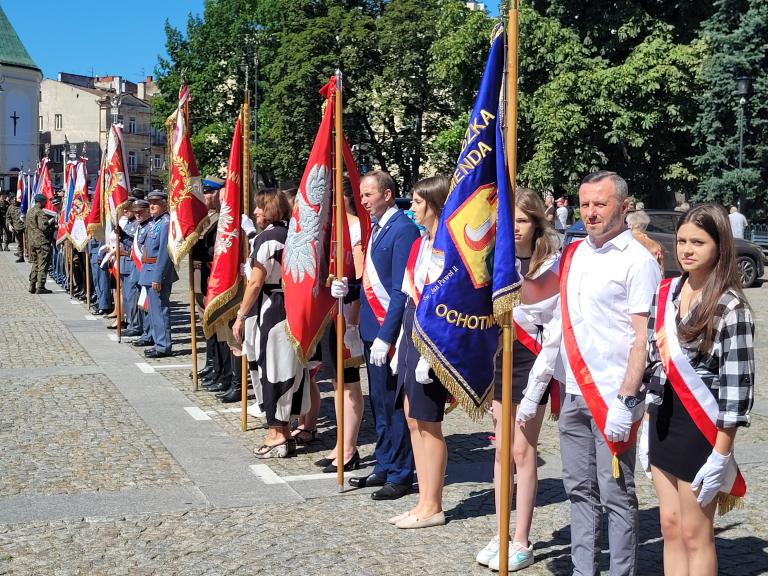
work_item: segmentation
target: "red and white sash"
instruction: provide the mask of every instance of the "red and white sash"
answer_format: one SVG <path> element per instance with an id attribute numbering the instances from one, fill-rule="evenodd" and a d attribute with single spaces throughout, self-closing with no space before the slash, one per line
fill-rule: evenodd
<path id="1" fill-rule="evenodd" d="M 131 254 L 132 259 L 138 271 L 141 271 L 142 265 L 142 251 L 138 243 L 138 239 L 141 227 L 142 226 L 137 226 L 135 234 L 133 240 Z"/>
<path id="2" fill-rule="evenodd" d="M 719 411 L 718 401 L 696 371 L 683 351 L 677 336 L 676 310 L 671 297 L 681 278 L 663 280 L 660 285 L 656 313 L 656 341 L 664 371 L 675 392 L 699 430 L 713 448 L 718 434 L 716 424 Z M 745 481 L 738 468 L 735 458 L 731 458 L 722 492 L 727 493 L 735 497 L 743 497 L 747 491 Z"/>
<path id="3" fill-rule="evenodd" d="M 424 258 L 428 258 L 428 251 L 430 251 L 432 246 L 426 235 L 416 239 L 412 245 L 406 265 L 404 277 L 403 289 L 410 297 L 414 302 L 418 306 L 423 288 L 428 281 L 426 277 L 420 279 L 418 269 L 420 264 L 424 263 Z"/>
<path id="4" fill-rule="evenodd" d="M 613 476 L 618 478 L 619 472 L 617 456 L 628 449 L 635 446 L 637 433 L 641 420 L 636 421 L 632 425 L 629 441 L 623 442 L 612 442 L 607 439 L 604 432 L 608 409 L 606 402 L 601 394 L 590 370 L 581 351 L 585 350 L 588 356 L 601 353 L 597 350 L 593 350 L 591 343 L 584 342 L 579 346 L 571 320 L 568 299 L 567 281 L 574 254 L 582 240 L 569 245 L 564 251 L 561 263 L 561 273 L 560 280 L 562 321 L 563 327 L 562 336 L 569 364 L 582 394 L 595 422 L 603 435 L 610 450 L 614 457 L 613 466 Z"/>
<path id="5" fill-rule="evenodd" d="M 390 296 L 380 280 L 372 258 L 373 246 L 373 238 L 371 238 L 371 244 L 366 252 L 362 282 L 365 295 L 368 302 L 379 324 L 382 325 L 386 316 L 390 300 Z M 379 234 L 384 230 L 382 229 Z"/>
<path id="6" fill-rule="evenodd" d="M 528 350 L 537 357 L 540 353 L 542 346 L 536 338 L 536 334 L 527 330 L 514 316 L 519 309 L 516 307 L 513 312 L 513 318 L 515 334 L 515 338 Z M 560 410 L 560 382 L 553 378 L 550 381 L 550 386 L 549 390 L 551 417 L 556 420 L 559 418 Z M 535 329 L 535 327 L 527 323 L 525 324 Z"/>

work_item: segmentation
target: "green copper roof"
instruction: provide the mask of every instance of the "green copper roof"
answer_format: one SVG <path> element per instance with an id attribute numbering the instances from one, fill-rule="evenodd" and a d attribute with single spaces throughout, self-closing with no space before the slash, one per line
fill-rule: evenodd
<path id="1" fill-rule="evenodd" d="M 40 70 L 34 62 L 28 53 L 1 7 L 0 8 L 0 63 L 4 65 L 8 65 Z"/>

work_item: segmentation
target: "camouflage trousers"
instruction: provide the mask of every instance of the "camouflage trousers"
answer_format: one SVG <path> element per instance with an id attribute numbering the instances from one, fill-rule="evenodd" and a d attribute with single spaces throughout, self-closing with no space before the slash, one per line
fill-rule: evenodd
<path id="1" fill-rule="evenodd" d="M 30 272 L 29 280 L 30 288 L 41 288 L 45 286 L 47 271 L 50 263 L 51 249 L 51 245 L 48 243 L 44 244 L 32 244 L 30 247 L 30 262 L 32 265 Z"/>

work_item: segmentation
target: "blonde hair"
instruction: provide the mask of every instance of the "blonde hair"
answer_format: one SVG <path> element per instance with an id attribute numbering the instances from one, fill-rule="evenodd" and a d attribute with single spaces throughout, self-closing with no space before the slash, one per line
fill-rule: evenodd
<path id="1" fill-rule="evenodd" d="M 517 188 L 515 195 L 515 209 L 521 211 L 532 220 L 535 228 L 533 239 L 533 249 L 529 269 L 526 277 L 530 278 L 534 276 L 543 263 L 560 250 L 560 238 L 546 217 L 544 203 L 538 194 L 527 188 Z"/>

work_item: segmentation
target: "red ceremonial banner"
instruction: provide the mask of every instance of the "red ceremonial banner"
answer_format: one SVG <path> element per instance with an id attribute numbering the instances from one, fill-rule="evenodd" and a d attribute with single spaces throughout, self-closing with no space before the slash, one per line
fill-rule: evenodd
<path id="1" fill-rule="evenodd" d="M 88 239 L 86 220 L 89 215 L 89 209 L 87 189 L 87 158 L 81 157 L 77 163 L 75 170 L 74 179 L 74 191 L 69 212 L 69 216 L 67 224 L 67 233 L 75 248 L 79 251 L 83 251 L 87 245 Z"/>
<path id="2" fill-rule="evenodd" d="M 107 164 L 104 179 L 105 194 L 113 225 L 118 222 L 120 216 L 119 212 L 128 202 L 130 183 L 125 160 L 125 148 L 123 142 L 123 129 L 121 124 L 113 124 L 110 131 L 107 149 Z"/>
<path id="3" fill-rule="evenodd" d="M 37 192 L 38 194 L 42 194 L 46 197 L 46 202 L 43 208 L 48 213 L 53 216 L 57 216 L 57 211 L 53 205 L 52 200 L 54 196 L 54 192 L 50 176 L 48 165 L 49 161 L 48 158 L 44 158 L 41 165 L 38 177 L 39 186 Z"/>
<path id="4" fill-rule="evenodd" d="M 206 339 L 210 337 L 222 322 L 227 322 L 235 316 L 242 296 L 243 283 L 239 272 L 240 266 L 240 228 L 242 165 L 242 144 L 241 121 L 238 117 L 233 137 L 229 160 L 227 177 L 218 221 L 213 260 L 207 288 L 206 305 L 202 320 L 202 324 Z"/>
<path id="5" fill-rule="evenodd" d="M 181 87 L 172 138 L 169 197 L 170 228 L 168 238 L 168 250 L 176 267 L 197 241 L 202 231 L 208 224 L 208 210 L 204 202 L 202 183 L 189 137 L 188 122 L 188 112 L 189 92 L 185 85 Z"/>
<path id="6" fill-rule="evenodd" d="M 99 172 L 96 182 L 96 187 L 93 196 L 88 214 L 85 220 L 87 231 L 89 235 L 97 234 L 103 227 L 104 223 L 102 217 L 102 193 L 103 167 Z"/>
<path id="7" fill-rule="evenodd" d="M 332 192 L 332 152 L 333 148 L 332 129 L 334 120 L 336 81 L 334 76 L 319 92 L 325 97 L 325 110 L 302 179 L 293 210 L 283 256 L 282 275 L 285 299 L 292 304 L 286 308 L 288 335 L 302 361 L 307 362 L 312 356 L 326 324 L 335 310 L 336 302 L 327 286 L 328 279 L 336 270 L 331 267 L 334 254 L 334 200 Z M 358 211 L 364 247 L 370 232 L 370 220 L 359 199 L 360 176 L 345 138 L 343 142 L 344 161 Z M 346 278 L 355 277 L 347 218 L 344 212 L 344 269 Z"/>

